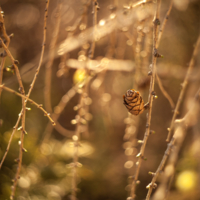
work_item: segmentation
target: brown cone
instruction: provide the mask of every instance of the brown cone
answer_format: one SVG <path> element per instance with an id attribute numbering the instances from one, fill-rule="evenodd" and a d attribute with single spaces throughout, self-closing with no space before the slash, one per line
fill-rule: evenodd
<path id="1" fill-rule="evenodd" d="M 132 90 L 127 90 L 126 94 L 124 96 L 123 94 L 124 104 L 130 113 L 134 115 L 138 115 L 142 113 L 145 109 L 144 104 L 144 102 L 139 92 L 134 90 L 135 89 L 130 89 Z"/>

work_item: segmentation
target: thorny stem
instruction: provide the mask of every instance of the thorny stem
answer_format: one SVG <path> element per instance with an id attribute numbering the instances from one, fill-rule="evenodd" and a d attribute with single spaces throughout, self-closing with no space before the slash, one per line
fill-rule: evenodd
<path id="1" fill-rule="evenodd" d="M 186 129 L 188 126 L 192 126 L 196 122 L 190 119 L 198 119 L 199 111 L 200 89 L 198 89 L 197 93 L 196 93 L 194 102 L 192 107 L 191 108 L 185 115 L 182 119 L 176 121 L 177 125 L 174 136 L 172 138 L 167 148 L 160 164 L 158 168 L 154 174 L 154 176 L 149 186 L 151 185 L 153 186 L 158 177 L 160 173 L 163 169 L 168 158 L 169 156 L 168 165 L 168 166 L 172 166 L 170 168 L 170 173 L 169 171 L 164 175 L 165 179 L 171 179 L 170 183 L 171 182 L 172 182 L 174 171 L 175 164 L 177 160 L 180 149 L 185 137 L 186 133 Z M 168 181 L 163 179 L 163 184 L 162 182 L 157 191 L 157 195 L 155 192 L 155 198 L 153 199 L 161 199 L 161 197 L 158 193 L 159 189 L 162 189 L 166 193 L 168 190 L 162 188 L 162 187 L 166 187 Z M 146 200 L 148 200 L 149 199 L 152 192 L 153 187 L 149 187 L 149 189 Z M 176 148 L 172 151 L 171 151 L 175 144 L 176 142 Z M 164 199 L 165 194 L 162 194 Z"/>
<path id="2" fill-rule="evenodd" d="M 26 103 L 28 101 L 33 104 L 41 110 L 43 111 L 45 116 L 47 116 L 50 121 L 51 121 L 52 125 L 55 125 L 55 123 L 52 118 L 51 118 L 49 113 L 42 108 L 42 104 L 38 104 L 34 101 L 28 97 L 17 92 L 3 85 L 0 85 L 0 89 L 1 88 L 9 92 L 21 97 L 23 100 L 24 98 Z"/>
<path id="3" fill-rule="evenodd" d="M 46 68 L 45 79 L 44 97 L 45 107 L 48 112 L 52 113 L 51 100 L 51 80 L 52 70 L 52 66 L 54 59 L 54 53 L 55 47 L 57 40 L 58 35 L 60 26 L 60 14 L 62 6 L 62 2 L 59 2 L 57 8 L 57 12 L 54 14 L 56 15 L 55 18 L 56 18 L 55 27 L 54 31 L 52 35 L 52 38 L 49 49 L 49 59 L 45 67 Z"/>
<path id="4" fill-rule="evenodd" d="M 23 155 L 23 144 L 25 129 L 25 109 L 26 105 L 24 95 L 25 93 L 24 88 L 21 77 L 17 65 L 15 64 L 19 62 L 15 60 L 14 59 L 11 54 L 7 47 L 4 43 L 2 39 L 0 38 L 1 43 L 5 51 L 10 58 L 15 69 L 16 74 L 18 82 L 20 87 L 19 88 L 19 92 L 20 90 L 21 94 L 17 93 L 22 96 L 22 110 L 19 117 L 20 119 L 22 116 L 21 125 L 22 123 L 21 136 L 20 142 L 19 159 L 18 166 L 14 181 L 12 188 L 12 192 L 10 198 L 11 199 L 13 199 L 15 191 L 21 168 L 22 159 Z M 3 159 L 5 159 L 7 153 L 6 151 L 6 155 L 3 156 Z M 4 88 L 4 86 L 2 85 L 0 85 L 1 88 Z M 4 160 L 3 160 L 1 161 L 2 165 L 1 163 L 2 166 Z M 10 144 L 7 145 L 10 146 Z M 13 92 L 15 92 L 14 90 Z"/>
<path id="5" fill-rule="evenodd" d="M 169 16 L 173 5 L 173 0 L 171 0 L 170 5 L 166 14 L 163 22 L 160 28 L 158 37 L 158 41 L 157 42 L 158 46 L 159 46 L 162 35 L 167 21 L 168 21 Z"/>
<path id="6" fill-rule="evenodd" d="M 177 102 L 174 112 L 170 126 L 168 134 L 166 141 L 169 142 L 171 137 L 173 128 L 174 126 L 174 122 L 177 116 L 179 108 L 185 92 L 186 88 L 187 85 L 193 68 L 194 66 L 194 62 L 198 52 L 198 50 L 200 43 L 200 34 L 197 41 L 197 42 L 195 46 L 195 49 L 194 49 L 192 57 L 189 64 L 188 70 L 183 83 L 182 84 L 182 89 L 181 91 L 178 99 Z"/>
<path id="7" fill-rule="evenodd" d="M 158 177 L 162 171 L 169 156 L 173 147 L 175 142 L 175 138 L 172 138 L 170 143 L 169 143 L 167 148 L 165 152 L 161 162 L 155 173 L 153 174 L 153 178 L 151 182 L 147 187 L 149 189 L 146 197 L 146 200 L 149 200 L 154 187 L 156 181 Z"/>
<path id="8" fill-rule="evenodd" d="M 139 174 L 142 161 L 144 158 L 144 153 L 148 138 L 150 134 L 150 127 L 151 119 L 152 107 L 154 95 L 152 95 L 152 93 L 154 90 L 155 77 L 156 69 L 155 71 L 157 57 L 155 56 L 155 52 L 157 48 L 158 32 L 159 19 L 160 5 L 161 1 L 159 0 L 157 0 L 155 16 L 154 15 L 153 39 L 153 43 L 152 62 L 152 75 L 150 85 L 149 96 L 148 101 L 149 99 L 149 109 L 147 122 L 146 127 L 146 131 L 144 136 L 143 143 L 140 150 L 140 154 L 137 164 L 138 162 L 137 167 L 133 182 L 132 181 L 131 194 L 131 198 L 134 199 L 135 197 L 136 182 L 137 182 Z"/>
<path id="9" fill-rule="evenodd" d="M 10 37 L 7 35 L 6 30 L 4 23 L 4 19 L 1 7 L 0 8 L 0 31 L 1 37 L 4 37 L 6 41 L 6 45 L 7 49 L 10 43 Z M 3 57 L 1 62 L 0 69 L 0 85 L 2 84 L 3 74 L 3 73 L 5 62 L 6 57 Z M 0 91 L 0 97 L 1 95 L 1 89 Z"/>
<path id="10" fill-rule="evenodd" d="M 161 27 L 159 31 L 158 39 L 157 44 L 159 47 L 160 42 L 165 26 L 170 14 L 172 8 L 173 2 L 173 0 L 171 0 L 170 5 L 167 12 Z M 175 105 L 172 99 L 169 94 L 168 94 L 164 88 L 160 79 L 156 71 L 156 78 L 160 89 L 163 94 L 169 102 L 171 106 L 172 109 L 173 107 L 174 109 Z"/>
<path id="11" fill-rule="evenodd" d="M 17 182 L 18 181 L 22 163 L 23 148 L 23 144 L 25 129 L 25 112 L 26 102 L 25 102 L 22 97 L 23 105 L 23 106 L 18 119 L 16 125 L 17 126 L 22 116 L 22 121 L 21 140 L 19 156 L 18 161 L 18 166 L 14 181 L 12 188 L 12 192 L 10 198 L 12 200 L 14 197 L 15 192 L 16 188 Z M 48 15 L 47 16 L 48 12 L 49 0 L 47 0 L 46 3 L 45 13 L 44 20 L 44 26 L 43 39 L 43 43 L 42 48 L 41 55 L 38 68 L 37 67 L 36 73 L 30 88 L 27 96 L 22 96 L 24 95 L 20 96 L 28 99 L 32 90 L 41 66 L 43 58 L 45 42 L 46 42 L 46 23 Z M 23 94 L 25 94 L 22 82 L 21 83 L 21 78 L 19 74 L 19 72 L 17 67 L 14 62 L 13 64 L 14 66 L 20 86 L 20 92 Z M 13 136 L 16 130 L 16 128 L 14 128 L 5 153 L 1 162 L 1 166 L 2 166 L 10 146 L 12 139 Z M 14 60 L 11 54 L 9 56 L 9 51 L 7 50 L 8 55 L 11 59 L 13 63 L 13 61 Z M 2 70 L 2 66 L 1 64 L 1 68 Z M 5 50 L 7 49 L 5 48 L 4 48 Z M 47 115 L 48 117 L 48 114 Z M 53 121 L 52 122 L 53 124 Z"/>
<path id="12" fill-rule="evenodd" d="M 21 118 L 18 117 L 18 119 L 14 127 L 13 126 L 13 130 L 8 143 L 6 150 L 1 161 L 0 166 L 0 170 L 6 157 L 10 147 L 12 139 L 17 128 Z"/>

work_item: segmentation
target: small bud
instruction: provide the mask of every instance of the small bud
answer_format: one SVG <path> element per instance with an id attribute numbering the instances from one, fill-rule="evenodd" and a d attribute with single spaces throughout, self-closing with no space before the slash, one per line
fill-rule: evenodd
<path id="1" fill-rule="evenodd" d="M 150 130 L 150 134 L 155 134 L 155 131 L 154 130 Z"/>
<path id="2" fill-rule="evenodd" d="M 14 64 L 19 64 L 19 61 L 18 60 L 14 60 Z"/>
<path id="3" fill-rule="evenodd" d="M 149 71 L 148 74 L 148 76 L 151 76 L 152 75 L 152 71 Z"/>
<path id="4" fill-rule="evenodd" d="M 18 131 L 22 130 L 22 126 L 21 126 L 17 129 Z"/>
<path id="5" fill-rule="evenodd" d="M 138 153 L 136 156 L 138 159 L 141 155 L 141 153 Z"/>
<path id="6" fill-rule="evenodd" d="M 137 179 L 136 184 L 139 185 L 140 183 L 139 179 L 138 181 Z"/>
<path id="7" fill-rule="evenodd" d="M 27 151 L 24 147 L 22 150 L 23 152 L 27 152 Z"/>
<path id="8" fill-rule="evenodd" d="M 142 140 L 138 140 L 138 141 L 139 144 L 143 144 L 145 142 Z"/>

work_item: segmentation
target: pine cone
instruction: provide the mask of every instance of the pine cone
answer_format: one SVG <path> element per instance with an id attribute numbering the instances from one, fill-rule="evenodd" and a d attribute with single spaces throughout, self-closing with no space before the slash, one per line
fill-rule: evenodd
<path id="1" fill-rule="evenodd" d="M 139 92 L 134 90 L 135 89 L 130 89 L 132 90 L 127 90 L 126 94 L 124 96 L 123 94 L 124 104 L 130 113 L 134 115 L 138 115 L 142 113 L 148 106 L 148 103 L 144 105 L 144 102 Z"/>

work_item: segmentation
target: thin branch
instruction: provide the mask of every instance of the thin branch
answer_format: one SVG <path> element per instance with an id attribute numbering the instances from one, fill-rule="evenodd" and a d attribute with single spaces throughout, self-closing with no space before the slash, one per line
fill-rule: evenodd
<path id="1" fill-rule="evenodd" d="M 6 157 L 10 147 L 13 137 L 17 128 L 21 118 L 18 117 L 18 119 L 14 127 L 13 126 L 13 130 L 8 143 L 6 150 L 2 158 L 0 165 L 0 170 Z"/>
<path id="2" fill-rule="evenodd" d="M 21 97 L 22 98 L 26 100 L 26 102 L 28 101 L 33 104 L 41 110 L 43 111 L 41 112 L 43 112 L 45 116 L 49 117 L 48 118 L 51 122 L 54 127 L 55 123 L 53 119 L 51 118 L 49 113 L 47 113 L 42 106 L 42 104 L 38 104 L 34 101 L 28 97 L 17 92 L 3 85 L 0 85 L 0 89 L 1 88 L 9 92 Z"/>
<path id="3" fill-rule="evenodd" d="M 155 173 L 153 173 L 153 178 L 151 182 L 147 187 L 149 188 L 148 195 L 147 195 L 149 198 L 145 199 L 148 200 L 150 197 L 153 187 L 148 187 L 151 185 L 155 185 L 155 183 L 158 177 L 163 170 L 164 167 L 169 156 L 168 165 L 168 172 L 165 172 L 164 177 L 165 177 L 163 181 L 155 194 L 154 199 L 157 200 L 163 199 L 166 195 L 167 189 L 166 191 L 167 183 L 171 177 L 171 183 L 173 176 L 174 178 L 174 170 L 176 162 L 178 158 L 178 155 L 185 137 L 186 135 L 186 129 L 189 127 L 194 125 L 197 121 L 199 115 L 200 95 L 200 88 L 199 88 L 195 96 L 195 97 L 194 101 L 192 105 L 193 105 L 183 118 L 179 120 L 174 121 L 177 125 L 174 136 L 172 138 L 170 142 L 159 166 Z M 161 189 L 164 192 L 160 192 Z M 175 149 L 174 146 L 175 146 L 177 147 Z M 162 193 L 162 197 L 160 196 Z M 173 151 L 172 150 L 173 147 Z"/>
<path id="4" fill-rule="evenodd" d="M 1 38 L 4 38 L 6 42 L 6 45 L 7 49 L 10 43 L 10 38 L 7 34 L 6 29 L 4 23 L 4 18 L 1 7 L 0 8 L 0 32 Z M 0 85 L 2 84 L 3 74 L 3 73 L 5 62 L 6 57 L 3 57 L 2 62 L 1 60 L 0 71 Z M 0 91 L 0 97 L 1 95 L 1 89 Z"/>
<path id="5" fill-rule="evenodd" d="M 50 44 L 49 53 L 49 59 L 45 67 L 46 69 L 45 76 L 45 80 L 44 97 L 45 107 L 48 112 L 52 113 L 51 98 L 51 85 L 52 67 L 54 59 L 55 53 L 54 55 L 55 50 L 55 46 L 57 41 L 60 25 L 60 20 L 61 22 L 60 15 L 62 14 L 60 14 L 62 7 L 62 2 L 59 2 L 57 8 L 56 7 L 57 11 L 55 14 L 56 15 L 55 17 L 56 19 L 54 31 L 52 35 L 52 39 Z"/>
<path id="6" fill-rule="evenodd" d="M 91 47 L 89 54 L 89 59 L 93 59 L 94 55 L 95 45 L 96 38 L 95 37 L 97 36 L 95 36 L 97 32 L 97 12 L 99 9 L 98 3 L 97 0 L 93 0 L 93 16 L 94 14 L 93 21 L 93 39 Z"/>
<path id="7" fill-rule="evenodd" d="M 173 2 L 173 0 L 171 0 L 169 7 L 163 22 L 159 31 L 158 39 L 157 44 L 157 49 L 159 46 L 160 42 L 165 26 L 170 14 L 172 8 Z M 165 89 L 164 88 L 160 79 L 156 71 L 156 77 L 158 84 L 159 87 L 161 91 L 166 98 L 169 102 L 171 106 L 172 109 L 173 107 L 174 109 L 175 105 L 172 99 Z"/>
<path id="8" fill-rule="evenodd" d="M 37 70 L 37 76 L 36 74 L 31 85 L 31 87 L 29 91 L 29 95 L 25 98 L 29 97 L 30 94 L 33 88 L 33 86 L 34 84 L 40 69 L 43 57 L 44 51 L 44 46 L 46 39 L 46 22 L 48 14 L 48 9 L 49 1 L 50 0 L 46 1 L 46 5 L 44 19 L 44 29 L 43 42 L 41 54 L 39 65 Z M 17 121 L 18 123 L 16 123 L 15 127 L 17 127 L 19 122 L 22 116 L 23 116 L 22 123 L 22 127 L 21 142 L 20 149 L 19 162 L 18 167 L 19 165 L 17 172 L 16 177 L 19 177 L 19 173 L 20 173 L 22 159 L 23 145 L 23 137 L 25 130 L 25 109 L 24 110 L 22 107 L 21 113 L 20 111 L 19 117 Z M 16 62 L 7 48 L 4 49 L 7 50 L 8 55 L 10 55 L 11 60 L 16 70 L 16 73 L 19 80 L 21 80 L 19 72 L 17 66 L 14 64 L 18 62 L 17 61 Z M 7 148 L 4 156 L 1 162 L 1 167 L 4 161 L 10 146 L 10 144 L 12 140 L 14 134 L 16 130 L 15 128 L 12 133 L 11 137 L 7 146 Z M 12 189 L 12 193 L 10 199 L 13 199 L 15 191 L 18 178 L 16 179 L 15 177 L 14 183 Z M 20 91 L 23 92 L 23 87 L 20 87 Z M 26 104 L 26 101 L 24 107 L 25 108 Z M 20 81 L 19 81 L 20 83 L 22 82 Z"/>
<path id="9" fill-rule="evenodd" d="M 20 173 L 22 164 L 22 158 L 24 150 L 23 145 L 24 136 L 25 128 L 25 111 L 26 103 L 25 101 L 21 112 L 19 116 L 20 119 L 22 115 L 22 122 L 21 139 L 20 150 L 19 155 L 19 159 L 18 166 L 16 174 L 12 188 L 12 192 L 10 198 L 12 200 L 14 197 L 16 188 Z M 44 52 L 45 45 L 46 39 L 46 31 L 47 27 L 46 26 L 48 14 L 49 0 L 46 0 L 46 5 L 44 19 L 43 39 L 43 41 L 41 55 L 38 68 L 37 69 L 33 80 L 30 86 L 30 88 L 27 95 L 26 99 L 28 99 L 30 95 L 36 80 L 42 63 Z M 47 117 L 51 120 L 52 120 L 52 125 L 54 125 L 56 123 L 51 119 L 47 112 Z M 40 108 L 42 110 L 46 112 L 42 107 L 42 109 Z M 23 94 L 25 94 L 24 92 Z M 22 97 L 24 97 L 23 95 Z"/>
<path id="10" fill-rule="evenodd" d="M 62 113 L 64 109 L 68 103 L 75 95 L 76 94 L 79 87 L 77 86 L 81 83 L 79 83 L 74 86 L 64 95 L 63 96 L 57 106 L 55 107 L 54 112 L 53 114 L 52 112 L 52 117 L 55 122 L 56 122 L 56 126 L 54 127 L 56 130 L 58 123 L 59 125 L 58 120 L 59 118 L 61 113 Z M 42 142 L 42 143 L 48 141 L 49 137 L 50 138 L 52 130 L 53 130 L 53 128 L 50 123 L 49 123 L 46 128 L 44 132 L 44 138 Z M 69 132 L 64 132 L 67 134 L 65 134 L 62 132 L 64 136 L 68 137 L 71 136 L 71 131 Z"/>
<path id="11" fill-rule="evenodd" d="M 156 74 L 156 78 L 160 89 L 163 94 L 169 102 L 171 106 L 172 109 L 173 107 L 174 109 L 175 105 L 172 99 L 169 94 L 168 94 L 164 88 L 160 79 L 157 73 Z"/>
<path id="12" fill-rule="evenodd" d="M 174 122 L 177 116 L 179 108 L 183 98 L 186 88 L 187 85 L 193 68 L 194 66 L 195 59 L 197 55 L 199 46 L 200 44 L 200 35 L 199 35 L 196 45 L 195 44 L 195 49 L 194 49 L 192 57 L 189 64 L 188 70 L 183 83 L 182 84 L 182 89 L 181 91 L 178 99 L 177 102 L 174 112 L 170 126 L 168 134 L 166 141 L 169 142 L 171 137 L 173 128 L 174 126 Z"/>
<path id="13" fill-rule="evenodd" d="M 42 48 L 39 62 L 38 67 L 36 70 L 36 72 L 32 82 L 30 86 L 30 88 L 28 92 L 28 95 L 27 96 L 29 97 L 31 93 L 33 88 L 39 72 L 43 61 L 44 52 L 46 43 L 46 39 L 47 25 L 47 21 L 48 13 L 49 1 L 51 0 L 46 0 L 46 5 L 44 17 L 44 24 L 43 33 L 43 37 Z"/>
<path id="14" fill-rule="evenodd" d="M 152 62 L 152 74 L 150 83 L 149 96 L 148 101 L 149 99 L 149 109 L 146 127 L 146 130 L 143 141 L 140 151 L 139 156 L 137 167 L 133 182 L 132 181 L 131 194 L 131 198 L 134 199 L 135 197 L 135 193 L 136 183 L 137 183 L 140 170 L 142 161 L 144 158 L 144 153 L 148 138 L 149 138 L 150 132 L 151 118 L 153 101 L 154 97 L 154 87 L 155 81 L 156 65 L 156 61 L 157 59 L 156 54 L 158 35 L 159 16 L 161 0 L 157 0 L 156 7 L 156 9 L 154 17 L 153 37 L 153 43 Z"/>
<path id="15" fill-rule="evenodd" d="M 168 10 L 165 16 L 164 21 L 163 21 L 159 31 L 158 40 L 158 46 L 159 46 L 162 35 L 167 21 L 168 21 L 169 17 L 173 4 L 173 0 L 171 0 Z"/>

